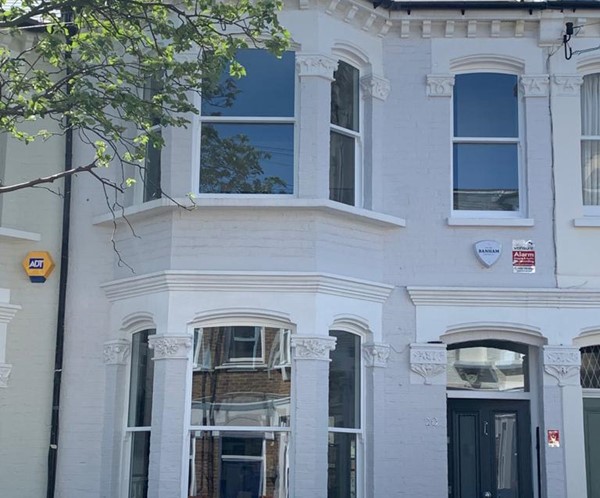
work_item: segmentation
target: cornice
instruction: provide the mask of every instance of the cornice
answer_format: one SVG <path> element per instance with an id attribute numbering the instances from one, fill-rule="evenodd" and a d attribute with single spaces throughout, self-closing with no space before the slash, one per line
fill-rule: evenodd
<path id="1" fill-rule="evenodd" d="M 446 385 L 446 376 L 441 374 L 446 374 L 447 364 L 447 353 L 445 344 L 414 343 L 410 345 L 410 369 L 422 378 L 422 382 L 426 385 Z"/>
<path id="2" fill-rule="evenodd" d="M 103 350 L 104 363 L 112 365 L 122 365 L 126 363 L 130 353 L 130 341 L 122 339 L 118 339 L 105 342 Z"/>
<path id="3" fill-rule="evenodd" d="M 386 284 L 320 273 L 284 272 L 234 272 L 170 271 L 165 271 L 136 277 L 132 277 L 107 283 L 102 285 L 108 299 L 114 301 L 163 292 L 214 292 L 218 291 L 257 292 L 279 292 L 324 294 L 382 303 L 387 299 L 394 287 Z"/>
<path id="4" fill-rule="evenodd" d="M 406 288 L 413 303 L 417 306 L 509 307 L 540 308 L 554 307 L 559 308 L 600 308 L 600 291 L 572 289 L 531 289 L 485 288 L 435 287 L 420 287 L 412 286 Z"/>
<path id="5" fill-rule="evenodd" d="M 305 54 L 300 52 L 296 54 L 296 65 L 299 77 L 319 77 L 324 78 L 330 81 L 333 81 L 334 72 L 337 68 L 338 64 L 337 60 L 322 54 Z"/>
<path id="6" fill-rule="evenodd" d="M 364 76 L 360 81 L 360 85 L 364 96 L 371 97 L 383 101 L 387 99 L 391 89 L 389 80 L 372 75 Z"/>
<path id="7" fill-rule="evenodd" d="M 193 338 L 191 335 L 151 335 L 148 340 L 150 349 L 154 349 L 154 360 L 181 359 L 188 359 L 189 354 L 188 351 L 192 348 Z"/>
<path id="8" fill-rule="evenodd" d="M 449 74 L 441 75 L 437 75 L 431 74 L 427 76 L 427 95 L 431 97 L 451 97 L 453 93 L 453 89 L 455 81 L 454 75 Z"/>
<path id="9" fill-rule="evenodd" d="M 335 349 L 335 338 L 331 337 L 313 336 L 292 336 L 292 341 L 291 343 L 295 360 L 319 360 L 330 361 L 329 352 Z"/>
<path id="10" fill-rule="evenodd" d="M 520 84 L 524 97 L 547 97 L 549 93 L 549 77 L 546 73 L 542 75 L 522 75 L 520 78 Z"/>
<path id="11" fill-rule="evenodd" d="M 543 351 L 544 368 L 545 372 L 556 379 L 559 386 L 571 385 L 578 386 L 580 382 L 580 377 L 581 355 L 579 349 L 575 347 L 555 346 L 544 346 Z"/>
<path id="12" fill-rule="evenodd" d="M 366 367 L 386 367 L 390 354 L 390 347 L 388 344 L 380 343 L 367 343 L 362 346 L 363 359 Z"/>

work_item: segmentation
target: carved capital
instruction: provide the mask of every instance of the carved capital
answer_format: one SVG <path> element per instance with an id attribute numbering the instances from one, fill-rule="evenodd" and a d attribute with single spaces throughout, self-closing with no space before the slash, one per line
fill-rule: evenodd
<path id="1" fill-rule="evenodd" d="M 294 359 L 319 360 L 329 361 L 329 352 L 335 349 L 335 338 L 331 337 L 320 337 L 292 336 L 292 347 L 294 351 Z"/>
<path id="2" fill-rule="evenodd" d="M 12 364 L 0 363 L 0 388 L 4 388 L 8 387 L 8 384 L 10 375 L 12 368 Z"/>
<path id="3" fill-rule="evenodd" d="M 189 351 L 192 347 L 193 339 L 191 335 L 151 335 L 149 338 L 149 347 L 154 350 L 154 360 L 175 359 L 187 359 L 189 355 Z"/>
<path id="4" fill-rule="evenodd" d="M 371 97 L 380 100 L 385 101 L 389 95 L 390 89 L 390 85 L 389 80 L 371 75 L 361 78 L 360 83 L 363 94 L 366 97 Z"/>
<path id="5" fill-rule="evenodd" d="M 576 386 L 580 384 L 580 374 L 581 358 L 579 349 L 573 347 L 557 346 L 544 346 L 543 350 L 544 364 L 544 368 L 545 372 L 557 380 L 559 386 L 572 385 Z"/>
<path id="6" fill-rule="evenodd" d="M 520 81 L 521 89 L 523 93 L 524 97 L 544 97 L 548 96 L 549 84 L 549 76 L 544 74 L 545 75 L 525 75 L 521 76 Z"/>
<path id="7" fill-rule="evenodd" d="M 390 347 L 388 344 L 378 343 L 369 343 L 364 345 L 363 346 L 362 351 L 363 355 L 363 359 L 366 367 L 386 367 L 390 354 Z"/>
<path id="8" fill-rule="evenodd" d="M 578 75 L 554 75 L 552 83 L 553 85 L 553 92 L 558 95 L 563 96 L 569 96 L 578 97 L 580 93 L 580 87 L 583 82 L 582 76 Z"/>
<path id="9" fill-rule="evenodd" d="M 125 364 L 130 353 L 130 342 L 123 339 L 118 339 L 105 342 L 103 351 L 104 363 L 108 365 L 120 365 Z"/>
<path id="10" fill-rule="evenodd" d="M 427 75 L 427 95 L 431 97 L 451 97 L 453 93 L 454 79 L 454 75 Z"/>
<path id="11" fill-rule="evenodd" d="M 426 385 L 446 385 L 446 376 L 441 374 L 446 374 L 447 362 L 446 344 L 426 344 L 414 343 L 410 345 L 410 366 L 411 370 L 420 376 Z"/>
<path id="12" fill-rule="evenodd" d="M 333 82 L 333 72 L 337 69 L 338 61 L 327 56 L 319 54 L 296 54 L 296 65 L 299 77 L 321 77 Z"/>

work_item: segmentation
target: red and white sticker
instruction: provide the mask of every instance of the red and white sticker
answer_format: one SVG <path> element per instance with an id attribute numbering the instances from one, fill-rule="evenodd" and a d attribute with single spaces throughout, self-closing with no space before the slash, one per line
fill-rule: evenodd
<path id="1" fill-rule="evenodd" d="M 512 257 L 513 273 L 535 273 L 535 249 L 533 241 L 529 240 L 513 240 Z"/>

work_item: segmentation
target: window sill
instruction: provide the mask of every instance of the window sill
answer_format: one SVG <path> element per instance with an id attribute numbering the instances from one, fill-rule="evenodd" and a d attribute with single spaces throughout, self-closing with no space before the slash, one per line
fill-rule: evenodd
<path id="1" fill-rule="evenodd" d="M 387 229 L 406 227 L 406 221 L 402 218 L 355 207 L 324 199 L 302 199 L 287 197 L 283 198 L 213 197 L 201 197 L 194 199 L 193 204 L 188 198 L 176 199 L 181 205 L 191 209 L 267 209 L 272 208 L 276 209 L 313 210 Z M 159 199 L 142 204 L 128 207 L 121 211 L 114 214 L 108 213 L 95 217 L 92 222 L 96 225 L 108 225 L 126 218 L 132 221 L 136 219 L 182 208 L 168 199 Z"/>
<path id="2" fill-rule="evenodd" d="M 588 216 L 590 217 L 579 218 L 573 219 L 573 226 L 578 227 L 589 228 L 600 227 L 600 216 Z"/>
<path id="3" fill-rule="evenodd" d="M 529 227 L 534 226 L 534 220 L 530 218 L 470 218 L 450 217 L 446 220 L 449 226 L 463 226 L 467 227 L 471 226 L 476 227 Z"/>
<path id="4" fill-rule="evenodd" d="M 2 227 L 0 227 L 0 239 L 6 238 L 7 239 L 11 239 L 31 241 L 40 241 L 42 236 L 38 233 L 31 232 L 14 229 Z"/>

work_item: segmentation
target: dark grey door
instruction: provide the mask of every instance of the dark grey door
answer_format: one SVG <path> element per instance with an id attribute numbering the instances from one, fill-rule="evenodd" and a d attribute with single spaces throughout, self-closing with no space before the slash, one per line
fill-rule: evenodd
<path id="1" fill-rule="evenodd" d="M 532 498 L 531 448 L 529 403 L 524 401 L 468 400 L 449 399 L 448 404 L 448 440 L 449 498 Z"/>
<path id="2" fill-rule="evenodd" d="M 584 410 L 585 451 L 586 457 L 587 488 L 588 492 L 588 498 L 600 498 L 600 445 L 598 444 L 600 440 L 600 399 L 588 399 L 584 398 L 583 402 Z"/>

